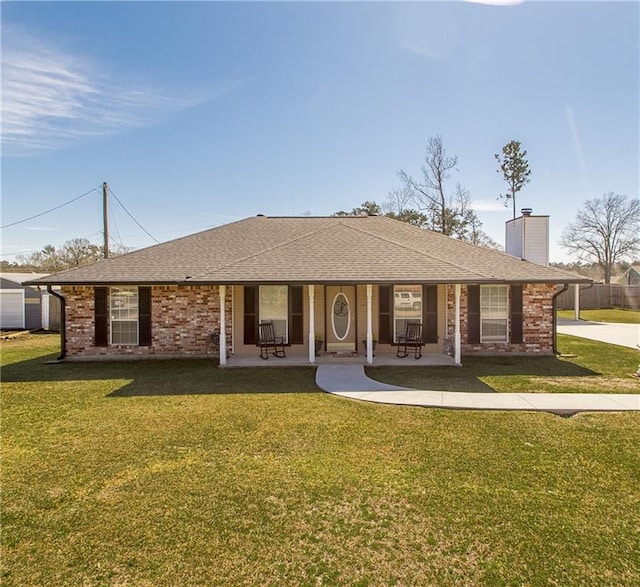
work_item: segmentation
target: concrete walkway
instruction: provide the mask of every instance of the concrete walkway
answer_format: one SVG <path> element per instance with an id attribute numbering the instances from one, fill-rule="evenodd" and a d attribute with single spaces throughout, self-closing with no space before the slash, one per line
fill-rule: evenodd
<path id="1" fill-rule="evenodd" d="M 327 365 L 319 365 L 316 372 L 316 384 L 325 391 L 342 397 L 380 403 L 391 404 L 460 409 L 543 411 L 561 415 L 572 414 L 584 411 L 640 411 L 640 394 L 582 394 L 552 393 L 511 393 L 455 392 L 418 390 L 388 385 L 373 380 L 366 376 L 363 367 L 358 365 L 331 366 Z"/>
<path id="2" fill-rule="evenodd" d="M 559 318 L 557 324 L 557 331 L 561 333 L 631 348 L 638 349 L 640 342 L 640 325 L 636 324 L 609 323 L 585 321 L 586 320 L 574 320 Z"/>

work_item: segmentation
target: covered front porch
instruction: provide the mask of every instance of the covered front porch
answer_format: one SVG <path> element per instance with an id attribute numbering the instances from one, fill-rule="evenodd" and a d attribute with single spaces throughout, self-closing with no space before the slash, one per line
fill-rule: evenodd
<path id="1" fill-rule="evenodd" d="M 325 353 L 315 356 L 314 362 L 310 363 L 308 356 L 298 353 L 294 354 L 289 353 L 283 358 L 271 356 L 267 360 L 261 359 L 257 352 L 253 355 L 230 355 L 224 364 L 221 360 L 220 367 L 227 368 L 258 367 L 268 368 L 273 367 L 297 367 L 314 365 L 361 365 L 415 367 L 434 366 L 458 366 L 452 356 L 440 353 L 423 353 L 421 358 L 415 359 L 413 355 L 402 358 L 397 357 L 394 349 L 382 352 L 376 352 L 371 363 L 367 362 L 367 356 L 363 354 L 351 353 Z"/>
<path id="2" fill-rule="evenodd" d="M 221 304 L 219 331 L 228 333 L 219 340 L 220 366 L 296 366 L 321 364 L 416 365 L 461 365 L 460 332 L 460 306 L 461 288 L 460 284 L 440 285 L 409 284 L 397 286 L 370 284 L 323 284 L 293 285 L 220 286 L 220 297 L 230 301 L 228 308 Z M 267 360 L 260 358 L 259 325 L 265 320 L 271 321 L 285 340 L 286 357 L 270 356 Z M 417 320 L 423 325 L 422 357 L 417 360 L 411 350 L 406 358 L 398 358 L 396 343 L 405 330 L 405 324 Z"/>

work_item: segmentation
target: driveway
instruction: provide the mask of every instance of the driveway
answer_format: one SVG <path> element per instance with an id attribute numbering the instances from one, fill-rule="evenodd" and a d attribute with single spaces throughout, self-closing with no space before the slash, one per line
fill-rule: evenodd
<path id="1" fill-rule="evenodd" d="M 604 323 L 560 318 L 557 321 L 557 331 L 561 333 L 627 347 L 636 349 L 640 348 L 640 325 L 636 324 Z"/>

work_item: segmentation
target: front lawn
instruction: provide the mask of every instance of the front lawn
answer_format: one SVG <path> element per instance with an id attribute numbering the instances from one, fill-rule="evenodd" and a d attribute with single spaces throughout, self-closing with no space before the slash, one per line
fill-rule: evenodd
<path id="1" fill-rule="evenodd" d="M 640 311 L 617 309 L 597 309 L 595 310 L 580 310 L 580 316 L 581 320 L 600 322 L 619 323 L 640 324 Z M 561 318 L 574 319 L 575 315 L 573 310 L 559 310 L 556 315 Z"/>
<path id="2" fill-rule="evenodd" d="M 314 390 L 312 369 L 216 370 L 209 361 L 183 361 L 42 365 L 43 357 L 55 357 L 55 338 L 33 337 L 3 343 L 2 585 L 166 586 L 215 585 L 537 585 L 634 586 L 640 583 L 640 414 L 581 414 L 568 419 L 548 414 L 443 410 L 379 405 L 342 399 Z"/>
<path id="3" fill-rule="evenodd" d="M 558 335 L 558 350 L 563 355 L 559 358 L 527 356 L 521 357 L 463 357 L 463 367 L 372 367 L 367 369 L 368 375 L 377 380 L 396 385 L 420 389 L 448 391 L 602 393 L 640 393 L 640 379 L 636 374 L 640 360 L 640 354 L 637 350 L 566 335 Z"/>

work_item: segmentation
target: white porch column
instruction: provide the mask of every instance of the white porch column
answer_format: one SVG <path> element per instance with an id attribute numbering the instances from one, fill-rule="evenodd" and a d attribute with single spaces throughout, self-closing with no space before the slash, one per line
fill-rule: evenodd
<path id="1" fill-rule="evenodd" d="M 580 317 L 580 287 L 577 282 L 574 286 L 574 319 L 579 321 Z"/>
<path id="2" fill-rule="evenodd" d="M 219 285 L 220 303 L 220 336 L 219 343 L 220 365 L 226 365 L 227 361 L 226 336 L 226 285 Z"/>
<path id="3" fill-rule="evenodd" d="M 455 311 L 454 348 L 454 359 L 456 364 L 459 365 L 461 364 L 461 351 L 460 328 L 460 308 L 461 284 L 455 284 Z"/>
<path id="4" fill-rule="evenodd" d="M 45 330 L 49 330 L 49 324 L 50 312 L 49 308 L 50 300 L 50 295 L 47 293 L 41 294 L 41 327 Z"/>
<path id="5" fill-rule="evenodd" d="M 367 344 L 367 363 L 372 365 L 373 361 L 373 343 L 372 320 L 372 284 L 366 284 L 367 302 L 367 330 L 366 334 Z"/>
<path id="6" fill-rule="evenodd" d="M 308 287 L 309 309 L 309 332 L 308 337 L 309 351 L 309 362 L 314 365 L 315 361 L 315 292 L 314 285 L 310 284 Z"/>

